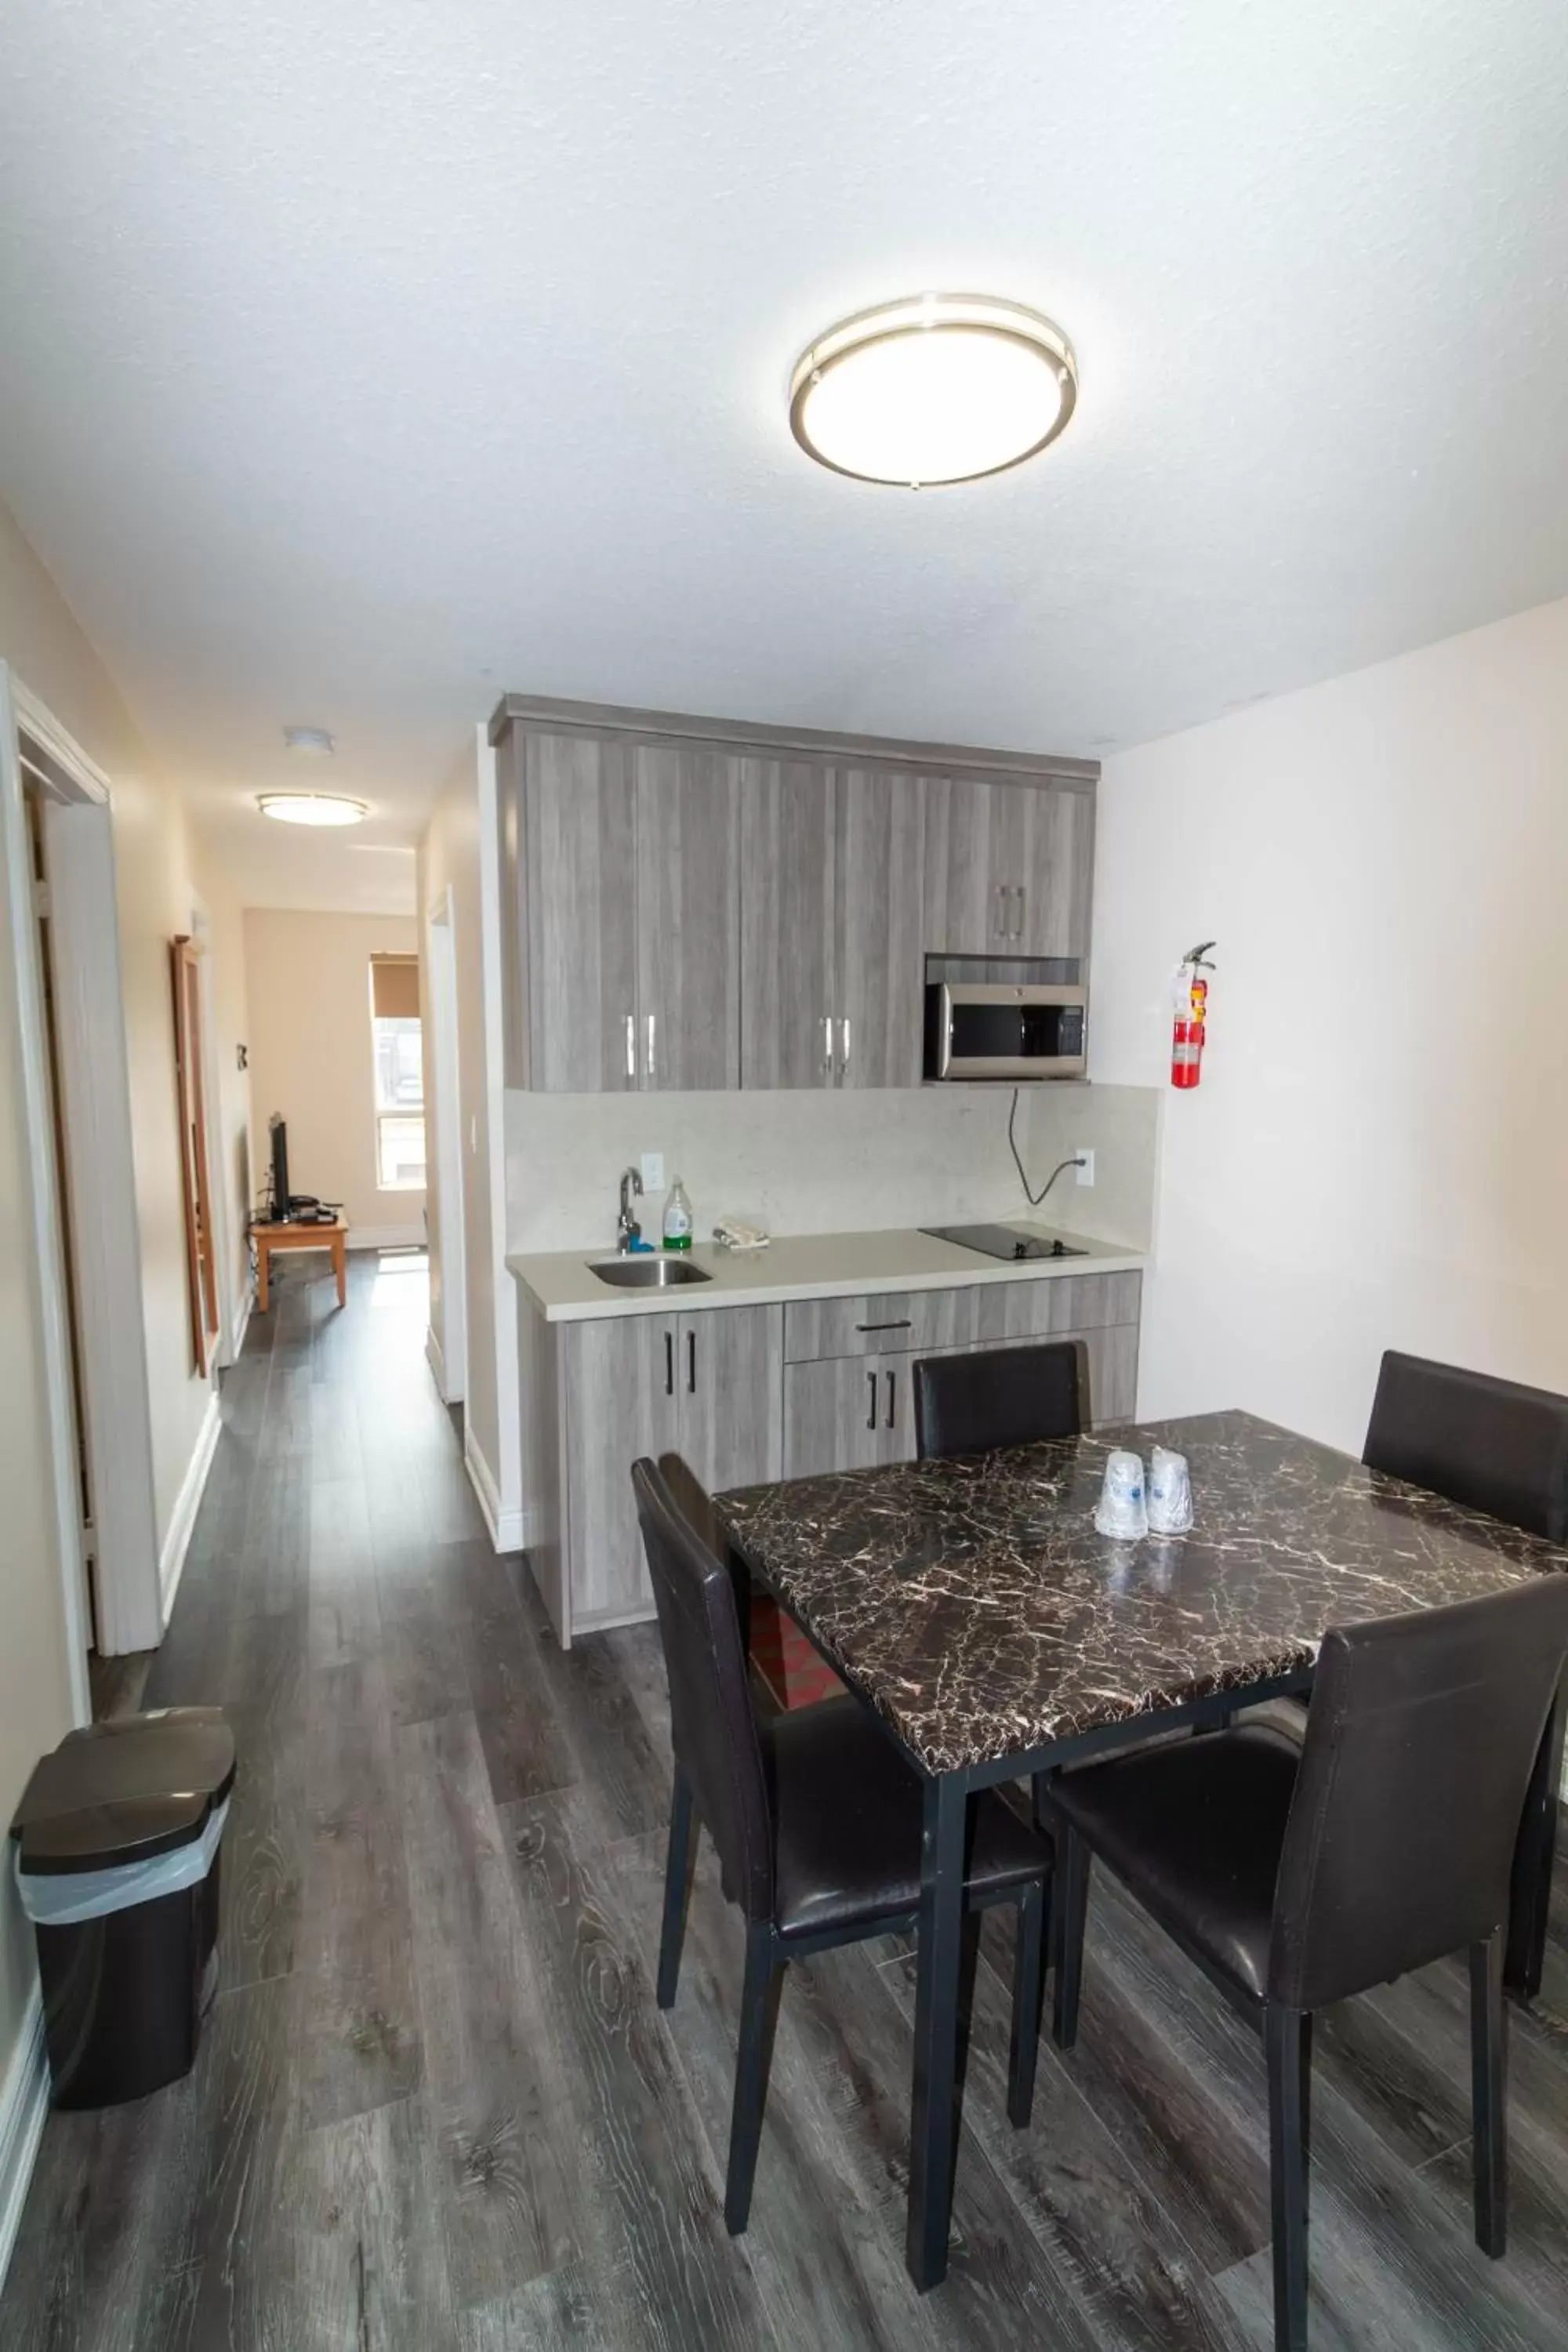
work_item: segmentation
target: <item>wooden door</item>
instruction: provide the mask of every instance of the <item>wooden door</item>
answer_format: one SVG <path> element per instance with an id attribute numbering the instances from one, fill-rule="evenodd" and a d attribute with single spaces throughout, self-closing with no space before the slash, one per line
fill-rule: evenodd
<path id="1" fill-rule="evenodd" d="M 877 1466 L 914 1458 L 909 1358 L 844 1358 L 791 1363 L 784 1370 L 784 1477 L 788 1478 Z"/>
<path id="2" fill-rule="evenodd" d="M 837 1082 L 847 1087 L 912 1087 L 921 1081 L 923 1007 L 922 796 L 919 777 L 868 768 L 840 768 L 836 776 L 835 928 Z"/>
<path id="3" fill-rule="evenodd" d="M 648 1612 L 652 1600 L 630 1481 L 631 1465 L 641 1454 L 658 1458 L 677 1447 L 679 1428 L 677 1317 L 641 1315 L 560 1326 L 562 1402 L 561 1441 L 566 1561 L 573 1633 Z"/>
<path id="4" fill-rule="evenodd" d="M 194 1369 L 199 1376 L 206 1375 L 220 1327 L 216 1285 L 216 1251 L 208 1175 L 207 1116 L 205 1102 L 200 954 L 192 939 L 183 935 L 172 941 L 171 955 L 174 1020 L 175 1066 L 190 1324 Z"/>
<path id="5" fill-rule="evenodd" d="M 993 827 L 994 876 L 1006 891 L 1011 953 L 1020 957 L 1080 960 L 1088 955 L 1091 906 L 1094 800 L 1088 792 L 1048 786 L 1037 788 L 994 788 L 994 807 L 1000 822 Z"/>
<path id="6" fill-rule="evenodd" d="M 637 1034 L 637 852 L 630 748 L 616 738 L 530 732 L 524 748 L 530 1083 L 536 1089 L 569 1092 L 627 1091 L 637 1087 L 640 1064 Z"/>
<path id="7" fill-rule="evenodd" d="M 740 1083 L 740 762 L 701 743 L 639 743 L 632 752 L 636 812 L 638 1082 L 644 1089 L 689 1091 L 734 1089 Z"/>
<path id="8" fill-rule="evenodd" d="M 835 798 L 833 772 L 820 761 L 746 756 L 735 761 L 741 797 L 741 1084 L 747 1088 L 817 1088 L 834 1084 L 837 1058 L 829 1042 L 836 1006 L 834 959 Z"/>

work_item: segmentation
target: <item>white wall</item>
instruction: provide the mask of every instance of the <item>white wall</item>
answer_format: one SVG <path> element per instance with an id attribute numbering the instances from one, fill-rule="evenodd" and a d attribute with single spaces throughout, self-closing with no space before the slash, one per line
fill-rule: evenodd
<path id="1" fill-rule="evenodd" d="M 1147 1282 L 1140 1410 L 1156 1415 L 1237 1404 L 1359 1452 L 1381 1351 L 1392 1345 L 1568 1391 L 1568 603 L 1560 603 L 1109 760 L 1100 791 L 1090 1073 L 1095 1079 L 1161 1086 L 1167 1076 L 1172 968 L 1195 940 L 1216 939 L 1207 1054 L 1198 1091 L 1166 1095 L 1154 1272 Z"/>
<path id="2" fill-rule="evenodd" d="M 521 1522 L 521 1484 L 515 1289 L 502 1265 L 505 1240 L 493 1210 L 491 1139 L 499 1121 L 500 1041 L 486 1025 L 483 809 L 480 784 L 493 779 L 493 759 L 481 727 L 447 783 L 420 847 L 418 897 L 422 921 L 450 890 L 456 971 L 466 1285 L 465 1293 L 468 1391 L 465 1401 L 465 1446 L 480 1457 L 479 1481 L 505 1542 L 516 1541 Z M 437 1170 L 433 1161 L 430 1197 L 431 1327 L 437 1329 L 445 1269 L 441 1263 Z M 431 1102 L 429 1031 L 426 1026 L 426 1096 Z M 499 904 L 488 908 L 491 923 L 500 924 Z"/>
<path id="3" fill-rule="evenodd" d="M 287 1121 L 289 1189 L 343 1205 L 353 1243 L 424 1239 L 425 1189 L 382 1189 L 378 1183 L 369 971 L 375 953 L 416 954 L 419 927 L 412 918 L 246 908 L 243 918 L 256 1182 L 260 1186 L 269 1167 L 268 1118 L 279 1111 Z"/>

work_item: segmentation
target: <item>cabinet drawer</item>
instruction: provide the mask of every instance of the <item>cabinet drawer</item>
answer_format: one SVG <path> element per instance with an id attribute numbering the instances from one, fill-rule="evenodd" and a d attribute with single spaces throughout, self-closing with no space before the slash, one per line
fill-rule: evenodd
<path id="1" fill-rule="evenodd" d="M 960 1346 L 976 1336 L 975 1290 L 967 1288 L 791 1302 L 785 1305 L 784 1351 L 787 1363 Z"/>
<path id="2" fill-rule="evenodd" d="M 787 1363 L 898 1352 L 921 1352 L 1138 1322 L 1142 1276 L 1135 1271 L 1019 1280 L 951 1289 L 787 1303 L 784 1311 L 784 1353 Z"/>
<path id="3" fill-rule="evenodd" d="M 984 1343 L 1082 1332 L 1089 1329 L 1138 1324 L 1140 1311 L 1141 1274 L 1131 1272 L 1058 1276 L 986 1286 L 971 1294 L 975 1302 L 973 1328 L 964 1336 Z"/>

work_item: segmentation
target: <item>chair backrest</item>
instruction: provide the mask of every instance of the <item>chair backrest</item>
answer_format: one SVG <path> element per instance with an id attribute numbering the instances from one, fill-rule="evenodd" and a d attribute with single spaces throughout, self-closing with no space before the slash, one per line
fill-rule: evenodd
<path id="1" fill-rule="evenodd" d="M 913 1368 L 917 1444 L 920 1459 L 930 1459 L 1078 1435 L 1081 1429 L 1080 1343 L 1067 1340 L 922 1359 Z"/>
<path id="2" fill-rule="evenodd" d="M 1530 1776 L 1568 1648 L 1568 1575 L 1544 1574 L 1482 1600 L 1328 1632 L 1322 1643 L 1276 1888 L 1268 1994 L 1289 2006 L 1314 2010 L 1489 1937 L 1506 1917 L 1512 1856 Z"/>
<path id="3" fill-rule="evenodd" d="M 643 1457 L 631 1469 L 637 1506 L 653 1588 L 668 1677 L 674 1754 L 691 1781 L 698 1812 L 718 1852 L 724 1894 L 752 1919 L 770 1917 L 774 1901 L 771 1811 L 731 1575 L 681 1513 L 658 1466 Z"/>
<path id="4" fill-rule="evenodd" d="M 1568 1542 L 1568 1400 L 1554 1393 L 1389 1350 L 1384 1357 L 1363 1457 L 1368 1465 L 1557 1543 Z"/>

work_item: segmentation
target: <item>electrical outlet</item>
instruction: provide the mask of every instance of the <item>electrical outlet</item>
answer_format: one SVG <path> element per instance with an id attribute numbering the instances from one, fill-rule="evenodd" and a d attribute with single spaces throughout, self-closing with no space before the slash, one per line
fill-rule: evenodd
<path id="1" fill-rule="evenodd" d="M 1093 1149 L 1078 1147 L 1075 1155 L 1080 1162 L 1076 1171 L 1076 1181 L 1079 1187 L 1092 1188 L 1095 1183 L 1095 1152 Z"/>
<path id="2" fill-rule="evenodd" d="M 661 1193 L 666 1188 L 664 1154 L 656 1152 L 646 1152 L 641 1155 L 640 1171 L 645 1193 Z"/>

